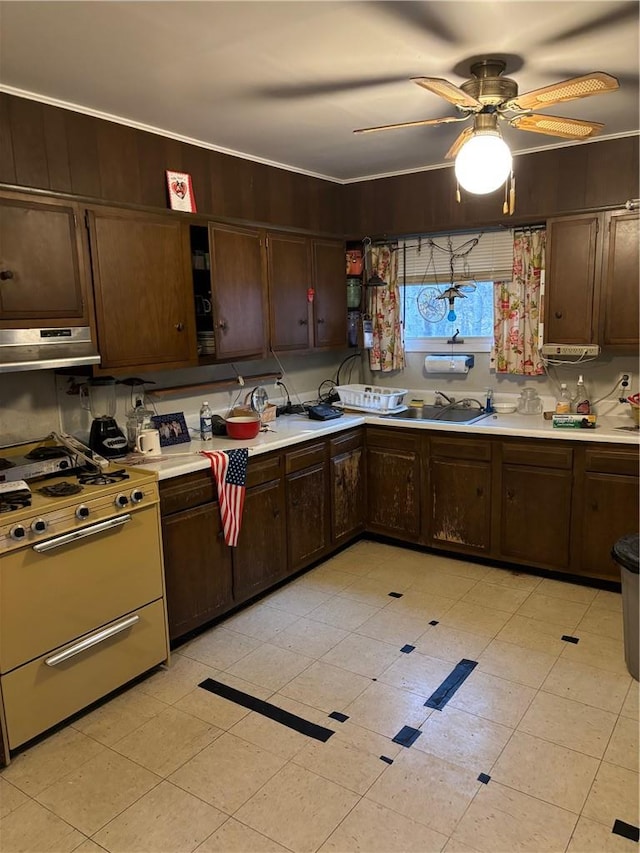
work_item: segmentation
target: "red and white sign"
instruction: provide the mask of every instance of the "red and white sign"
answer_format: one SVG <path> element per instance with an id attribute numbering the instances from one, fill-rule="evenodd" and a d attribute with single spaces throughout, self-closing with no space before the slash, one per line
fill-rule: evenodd
<path id="1" fill-rule="evenodd" d="M 166 172 L 170 209 L 196 213 L 196 206 L 191 177 L 188 173 L 184 173 L 167 170 Z"/>

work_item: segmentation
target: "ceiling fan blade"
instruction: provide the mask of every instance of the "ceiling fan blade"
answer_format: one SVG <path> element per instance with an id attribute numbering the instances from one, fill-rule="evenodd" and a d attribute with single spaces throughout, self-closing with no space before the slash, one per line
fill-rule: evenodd
<path id="1" fill-rule="evenodd" d="M 419 120 L 394 124 L 356 129 L 352 133 L 360 134 L 411 127 L 422 126 L 430 126 L 442 124 L 454 123 L 467 120 L 468 116 L 461 117 L 451 116 L 442 118 Z"/>
<path id="2" fill-rule="evenodd" d="M 446 154 L 444 159 L 453 159 L 464 144 L 474 134 L 474 128 L 468 127 L 460 133 Z"/>
<path id="3" fill-rule="evenodd" d="M 463 91 L 463 90 L 447 80 L 442 78 L 420 77 L 415 77 L 410 79 L 418 85 L 432 92 L 457 106 L 470 109 L 479 109 L 483 105 L 477 100 Z"/>
<path id="4" fill-rule="evenodd" d="M 538 114 L 532 114 L 518 117 L 508 121 L 512 126 L 518 129 L 548 135 L 556 136 L 571 139 L 585 139 L 595 135 L 603 128 L 604 124 L 576 119 Z"/>
<path id="5" fill-rule="evenodd" d="M 563 102 L 617 90 L 619 86 L 618 80 L 614 77 L 603 72 L 592 72 L 585 75 L 576 77 L 525 93 L 510 100 L 503 106 L 507 109 L 518 109 L 525 110 L 533 108 L 542 108 Z"/>
<path id="6" fill-rule="evenodd" d="M 377 15 L 381 12 L 389 16 L 397 26 L 397 22 L 404 22 L 410 26 L 412 30 L 418 33 L 427 33 L 429 37 L 434 37 L 447 44 L 454 45 L 459 44 L 460 34 L 456 27 L 448 24 L 446 20 L 446 15 L 439 16 L 436 10 L 438 4 L 417 3 L 404 0 L 376 0 L 368 5 L 372 13 Z"/>
<path id="7" fill-rule="evenodd" d="M 546 46 L 561 43 L 579 37 L 601 32 L 608 27 L 627 22 L 637 28 L 638 24 L 638 4 L 634 2 L 626 2 L 616 7 L 612 4 L 602 13 L 588 21 L 583 22 L 564 31 L 555 33 L 539 44 Z M 599 8 L 594 5 L 595 10 Z"/>

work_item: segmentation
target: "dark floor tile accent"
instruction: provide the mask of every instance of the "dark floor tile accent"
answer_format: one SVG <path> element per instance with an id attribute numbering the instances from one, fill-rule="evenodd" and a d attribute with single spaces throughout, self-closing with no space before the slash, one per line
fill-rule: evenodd
<path id="1" fill-rule="evenodd" d="M 616 819 L 613 826 L 612 831 L 613 834 L 617 834 L 630 840 L 638 843 L 640 839 L 640 828 L 618 819 Z"/>
<path id="2" fill-rule="evenodd" d="M 489 774 L 484 773 L 480 773 L 478 777 L 477 778 L 481 783 L 486 784 L 490 781 L 491 778 Z"/>
<path id="3" fill-rule="evenodd" d="M 335 711 L 328 714 L 329 717 L 336 720 L 340 722 L 344 722 L 349 719 L 349 716 L 340 712 Z"/>
<path id="4" fill-rule="evenodd" d="M 408 726 L 403 726 L 403 728 L 396 734 L 392 740 L 402 746 L 407 748 L 410 747 L 421 734 L 421 730 Z"/>
<path id="5" fill-rule="evenodd" d="M 388 595 L 391 597 L 398 598 L 403 597 L 403 595 L 402 593 L 394 592 L 390 592 Z"/>
<path id="6" fill-rule="evenodd" d="M 428 623 L 433 626 L 434 626 L 440 623 L 439 622 L 438 620 L 432 620 Z"/>
<path id="7" fill-rule="evenodd" d="M 441 711 L 477 665 L 476 661 L 462 659 L 454 668 L 450 674 L 439 686 L 427 700 L 424 705 Z"/>
<path id="8" fill-rule="evenodd" d="M 386 756 L 382 755 L 379 759 L 388 764 L 392 764 L 394 760 Z"/>
<path id="9" fill-rule="evenodd" d="M 567 635 L 562 635 L 561 639 L 566 642 L 576 644 L 579 642 L 579 638 L 573 636 Z"/>
<path id="10" fill-rule="evenodd" d="M 402 652 L 407 654 L 413 652 L 411 651 L 415 650 L 415 646 L 409 644 L 405 644 L 400 650 Z"/>
<path id="11" fill-rule="evenodd" d="M 320 741 L 325 742 L 334 734 L 332 730 L 315 724 L 274 705 L 212 679 L 208 678 L 199 684 L 201 688 L 238 704 L 297 731 L 302 734 Z"/>

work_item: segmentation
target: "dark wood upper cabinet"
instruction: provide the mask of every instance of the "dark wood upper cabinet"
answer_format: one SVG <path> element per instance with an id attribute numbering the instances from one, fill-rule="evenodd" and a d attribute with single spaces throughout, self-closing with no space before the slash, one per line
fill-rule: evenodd
<path id="1" fill-rule="evenodd" d="M 89 229 L 101 368 L 116 371 L 138 367 L 148 369 L 162 369 L 185 366 L 196 363 L 195 322 L 191 283 L 188 233 L 181 222 L 171 217 L 96 207 L 87 212 Z"/>
<path id="2" fill-rule="evenodd" d="M 0 198 L 0 322 L 4 327 L 77 325 L 81 322 L 88 322 L 82 214 L 75 203 L 62 203 L 55 200 L 1 193 Z"/>
<path id="3" fill-rule="evenodd" d="M 347 347 L 347 314 L 345 276 L 345 246 L 344 242 L 314 239 L 313 244 L 313 284 L 315 291 L 313 307 L 314 311 L 314 345 L 318 348 Z"/>
<path id="4" fill-rule="evenodd" d="M 209 234 L 213 311 L 217 359 L 254 358 L 265 357 L 267 350 L 265 265 L 263 239 L 259 230 L 209 223 Z"/>
<path id="5" fill-rule="evenodd" d="M 269 232 L 267 236 L 271 345 L 274 350 L 300 350 L 308 348 L 312 344 L 310 320 L 312 316 L 311 306 L 308 299 L 308 291 L 312 286 L 310 241 L 307 237 Z"/>
<path id="6" fill-rule="evenodd" d="M 626 350 L 637 348 L 640 342 L 639 323 L 640 308 L 638 283 L 640 278 L 639 249 L 640 241 L 640 217 L 638 212 L 622 211 L 610 211 L 603 215 L 603 262 L 602 275 L 601 328 L 600 341 L 603 347 L 613 350 L 617 349 Z"/>

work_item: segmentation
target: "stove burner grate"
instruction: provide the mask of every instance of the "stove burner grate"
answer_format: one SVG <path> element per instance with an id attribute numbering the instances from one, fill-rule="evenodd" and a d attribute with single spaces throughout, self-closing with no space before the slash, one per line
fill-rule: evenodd
<path id="1" fill-rule="evenodd" d="M 0 513 L 6 513 L 29 507 L 31 504 L 31 494 L 19 495 L 14 494 L 0 499 Z"/>
<path id="2" fill-rule="evenodd" d="M 82 486 L 76 483 L 66 482 L 62 482 L 38 489 L 39 493 L 47 497 L 66 497 L 75 495 L 79 493 L 83 490 Z"/>
<path id="3" fill-rule="evenodd" d="M 86 475 L 82 475 L 78 477 L 79 483 L 84 485 L 95 486 L 110 485 L 129 479 L 129 474 L 126 473 L 124 469 L 120 469 L 113 472 L 105 473 L 101 472 L 96 474 Z"/>
<path id="4" fill-rule="evenodd" d="M 24 455 L 26 459 L 39 461 L 52 459 L 69 457 L 70 453 L 66 448 L 58 446 L 43 446 L 32 449 L 28 454 Z"/>

